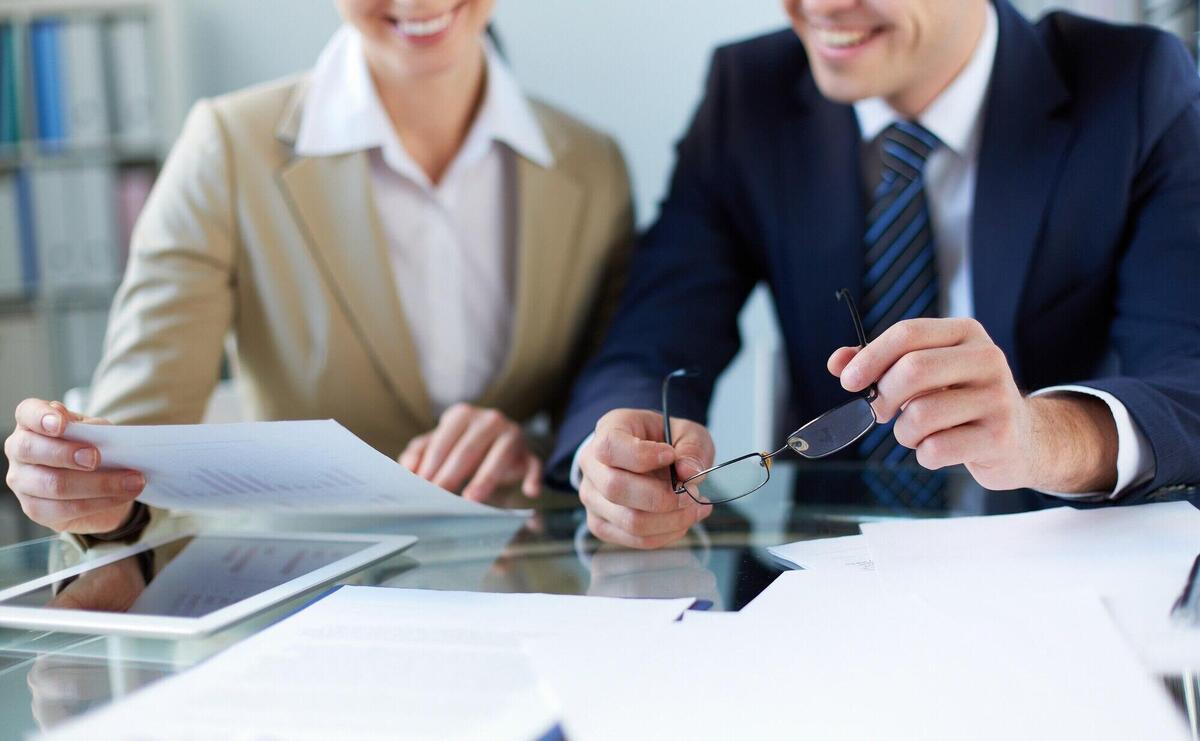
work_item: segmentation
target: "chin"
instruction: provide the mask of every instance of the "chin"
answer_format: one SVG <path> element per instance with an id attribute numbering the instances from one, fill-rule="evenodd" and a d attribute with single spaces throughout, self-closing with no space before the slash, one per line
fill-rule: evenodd
<path id="1" fill-rule="evenodd" d="M 841 75 L 825 73 L 814 67 L 814 76 L 818 89 L 824 97 L 836 103 L 851 104 L 866 99 L 878 96 L 882 94 L 876 87 L 858 76 L 851 78 Z"/>

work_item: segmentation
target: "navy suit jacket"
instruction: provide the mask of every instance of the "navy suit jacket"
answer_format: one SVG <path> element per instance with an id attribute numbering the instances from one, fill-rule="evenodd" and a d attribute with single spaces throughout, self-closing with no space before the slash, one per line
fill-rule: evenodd
<path id="1" fill-rule="evenodd" d="M 999 21 L 998 49 L 986 102 L 971 234 L 972 284 L 976 317 L 1006 355 L 1019 387 L 1030 390 L 1063 383 L 1079 383 L 1109 392 L 1122 401 L 1154 449 L 1155 478 L 1127 494 L 1134 499 L 1165 485 L 1200 481 L 1200 105 L 1200 78 L 1180 41 L 1150 28 L 1114 26 L 1064 13 L 1050 14 L 1032 26 L 1005 0 L 995 0 Z M 866 208 L 860 158 L 861 136 L 852 106 L 830 102 L 818 92 L 800 41 L 790 29 L 719 49 L 713 59 L 705 96 L 678 150 L 676 169 L 657 222 L 637 246 L 621 308 L 602 348 L 578 379 L 548 468 L 552 484 L 564 483 L 575 450 L 607 410 L 625 407 L 659 409 L 661 377 L 678 366 L 699 369 L 704 379 L 672 386 L 672 414 L 705 422 L 713 381 L 739 349 L 737 315 L 753 286 L 765 280 L 773 294 L 789 362 L 790 396 L 784 421 L 794 427 L 849 397 L 825 366 L 832 350 L 856 342 L 845 308 L 833 299 L 838 287 L 861 292 Z"/>

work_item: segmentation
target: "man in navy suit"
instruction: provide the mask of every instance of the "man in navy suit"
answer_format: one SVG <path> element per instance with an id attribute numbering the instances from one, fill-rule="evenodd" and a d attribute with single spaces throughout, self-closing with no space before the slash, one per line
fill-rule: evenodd
<path id="1" fill-rule="evenodd" d="M 882 424 L 841 455 L 895 463 L 911 458 L 928 470 L 962 463 L 980 484 L 991 489 L 1031 488 L 1065 497 L 1134 501 L 1163 486 L 1200 480 L 1200 82 L 1181 42 L 1159 32 L 1052 13 L 1033 26 L 1004 0 L 784 0 L 793 29 L 719 49 L 713 61 L 705 96 L 679 148 L 676 169 L 658 220 L 639 245 L 624 300 L 605 345 L 578 380 L 549 470 L 578 488 L 593 533 L 608 541 L 645 549 L 671 543 L 712 509 L 672 492 L 667 467 L 685 479 L 713 463 L 713 445 L 704 424 L 713 382 L 738 349 L 737 314 L 755 283 L 770 285 L 787 350 L 791 396 L 785 417 L 796 426 L 877 383 L 874 411 Z M 673 446 L 664 443 L 660 398 L 663 375 L 681 366 L 701 371 L 699 378 L 672 388 Z M 871 343 L 852 348 L 847 317 L 832 295 L 844 286 L 856 297 Z"/>

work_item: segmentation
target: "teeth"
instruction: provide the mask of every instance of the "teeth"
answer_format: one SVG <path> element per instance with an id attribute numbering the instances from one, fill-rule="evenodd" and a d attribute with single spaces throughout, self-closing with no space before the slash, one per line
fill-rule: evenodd
<path id="1" fill-rule="evenodd" d="M 834 48 L 844 48 L 854 46 L 863 42 L 870 35 L 870 31 L 861 31 L 826 29 L 816 29 L 816 34 L 819 40 L 823 45 Z"/>
<path id="2" fill-rule="evenodd" d="M 401 32 L 409 36 L 419 37 L 432 36 L 448 28 L 453 19 L 454 12 L 450 11 L 434 18 L 419 20 L 400 20 L 397 25 Z"/>

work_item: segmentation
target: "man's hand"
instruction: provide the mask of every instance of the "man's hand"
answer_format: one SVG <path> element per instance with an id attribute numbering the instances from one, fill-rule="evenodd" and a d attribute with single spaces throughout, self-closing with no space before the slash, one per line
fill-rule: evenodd
<path id="1" fill-rule="evenodd" d="M 1080 492 L 1110 489 L 1115 485 L 1117 437 L 1112 415 L 1101 400 L 1073 394 L 1027 399 L 1017 387 L 1005 355 L 976 320 L 975 319 L 910 319 L 891 326 L 864 349 L 844 347 L 832 353 L 827 366 L 847 391 L 860 392 L 875 382 L 880 395 L 873 405 L 880 423 L 899 415 L 893 430 L 898 443 L 915 450 L 918 463 L 932 470 L 963 463 L 979 484 L 994 491 L 1027 487 L 1060 492 Z"/>
<path id="2" fill-rule="evenodd" d="M 620 409 L 608 413 L 597 424 L 594 437 L 580 455 L 580 466 L 583 478 L 580 487 L 580 498 L 587 511 L 588 527 L 598 538 L 616 544 L 639 549 L 659 548 L 682 538 L 692 526 L 709 515 L 713 507 L 698 504 L 686 495 L 678 495 L 671 489 L 668 466 L 674 464 L 681 481 L 712 465 L 714 448 L 710 434 L 704 426 L 688 420 L 672 418 L 673 447 L 663 442 L 663 419 L 661 414 L 644 410 Z"/>
<path id="3" fill-rule="evenodd" d="M 444 412 L 435 429 L 412 440 L 398 459 L 400 463 L 418 475 L 447 490 L 456 491 L 461 487 L 463 498 L 479 502 L 488 500 L 499 489 L 520 483 L 522 491 L 528 497 L 537 497 L 541 491 L 542 461 L 528 450 L 522 429 L 498 410 L 480 408 L 465 404 L 456 404 Z"/>
<path id="4" fill-rule="evenodd" d="M 15 411 L 16 429 L 5 441 L 5 452 L 9 460 L 9 469 L 6 481 L 30 519 L 54 530 L 86 534 L 113 531 L 129 518 L 133 500 L 144 490 L 145 480 L 139 472 L 126 470 L 98 470 L 101 463 L 99 451 L 91 445 L 62 439 L 71 424 L 108 424 L 105 420 L 87 418 L 68 410 L 60 403 L 26 398 Z"/>

